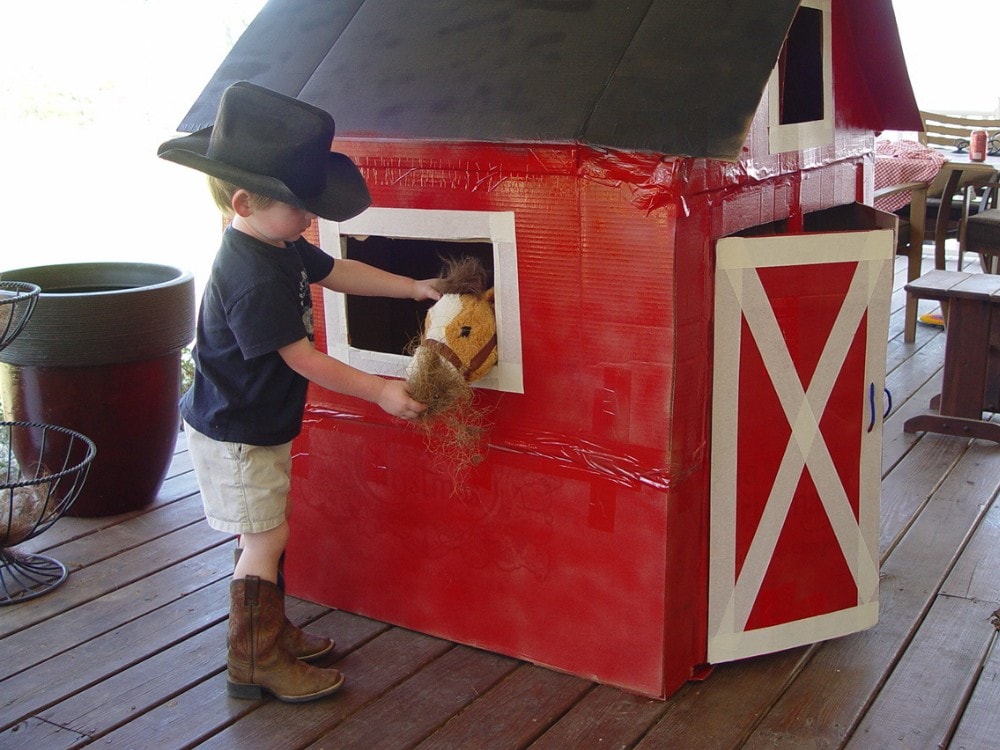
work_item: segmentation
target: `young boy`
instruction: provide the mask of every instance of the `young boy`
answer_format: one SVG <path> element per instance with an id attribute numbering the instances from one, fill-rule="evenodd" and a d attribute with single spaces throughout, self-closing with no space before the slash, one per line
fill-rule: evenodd
<path id="1" fill-rule="evenodd" d="M 194 351 L 195 377 L 180 406 L 209 526 L 241 537 L 231 588 L 228 648 L 228 693 L 237 698 L 258 698 L 264 690 L 285 701 L 298 702 L 322 697 L 339 689 L 345 680 L 336 668 L 323 669 L 303 663 L 330 652 L 331 640 L 302 632 L 286 619 L 279 567 L 289 534 L 287 493 L 290 485 L 291 442 L 301 428 L 307 382 L 374 402 L 390 415 L 412 420 L 426 408 L 410 397 L 404 382 L 367 374 L 314 349 L 310 282 L 342 293 L 431 300 L 440 298 L 434 280 L 416 280 L 389 273 L 357 261 L 334 259 L 301 237 L 316 216 L 343 222 L 367 208 L 371 200 L 362 176 L 348 156 L 330 151 L 335 125 L 329 114 L 303 102 L 242 81 L 225 90 L 214 127 L 163 143 L 158 156 L 209 174 L 212 196 L 229 220 L 202 299 Z"/>

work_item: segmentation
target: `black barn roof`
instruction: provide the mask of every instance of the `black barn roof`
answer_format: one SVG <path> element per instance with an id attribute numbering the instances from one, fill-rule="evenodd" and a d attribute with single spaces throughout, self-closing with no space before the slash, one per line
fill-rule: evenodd
<path id="1" fill-rule="evenodd" d="M 798 0 L 635 0 L 270 0 L 243 34 L 180 125 L 180 131 L 191 132 L 212 124 L 222 91 L 234 81 L 247 80 L 297 97 L 328 110 L 336 119 L 338 136 L 434 140 L 545 142 L 576 141 L 604 147 L 736 160 L 798 4 Z M 833 0 L 842 7 L 864 8 L 866 33 L 887 36 L 902 60 L 890 0 Z M 888 9 L 890 30 L 870 18 Z M 900 124 L 877 123 L 868 127 L 906 129 Z M 893 55 L 880 43 L 878 55 Z M 905 89 L 913 101 L 904 67 Z"/>

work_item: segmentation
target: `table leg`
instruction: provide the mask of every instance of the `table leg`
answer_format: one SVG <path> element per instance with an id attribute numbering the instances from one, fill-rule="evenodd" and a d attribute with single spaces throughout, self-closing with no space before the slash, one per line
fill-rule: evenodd
<path id="1" fill-rule="evenodd" d="M 988 345 L 993 306 L 987 301 L 954 298 L 949 305 L 949 319 L 946 334 L 945 356 L 940 407 L 940 413 L 945 416 L 954 416 L 980 420 L 983 412 L 983 399 L 987 375 Z"/>
<path id="2" fill-rule="evenodd" d="M 983 403 L 983 411 L 1000 412 L 1000 305 L 992 306 L 989 342 L 989 346 Z"/>
<path id="3" fill-rule="evenodd" d="M 1000 443 L 1000 424 L 984 421 L 982 417 L 984 409 L 992 409 L 997 399 L 995 393 L 1000 377 L 1000 362 L 995 352 L 1000 352 L 1000 309 L 984 300 L 953 298 L 949 304 L 949 320 L 947 328 L 942 392 L 931 400 L 931 407 L 939 410 L 939 414 L 925 414 L 910 418 L 904 424 L 904 432 L 926 431 L 962 437 L 984 439 Z"/>
<path id="4" fill-rule="evenodd" d="M 959 166 L 950 165 L 946 184 L 942 192 L 935 224 L 935 269 L 945 270 L 945 243 L 950 221 L 951 207 L 963 169 Z"/>
<path id="5" fill-rule="evenodd" d="M 961 437 L 982 439 L 1000 443 L 1000 424 L 981 420 L 930 414 L 923 414 L 908 419 L 904 424 L 904 431 L 908 433 L 925 432 L 930 432 Z"/>

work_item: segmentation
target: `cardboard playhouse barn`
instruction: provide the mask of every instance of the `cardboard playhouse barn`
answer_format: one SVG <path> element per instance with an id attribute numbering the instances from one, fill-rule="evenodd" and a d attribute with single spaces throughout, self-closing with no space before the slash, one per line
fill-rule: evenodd
<path id="1" fill-rule="evenodd" d="M 875 132 L 921 128 L 889 0 L 639 0 L 437 0 L 343 0 L 332 2 L 270 0 L 235 46 L 180 126 L 188 132 L 211 124 L 223 89 L 236 80 L 249 80 L 325 107 L 337 121 L 336 147 L 357 161 L 371 189 L 374 207 L 346 223 L 320 222 L 315 237 L 327 251 L 419 277 L 437 274 L 442 256 L 473 254 L 487 263 L 495 282 L 500 364 L 476 386 L 477 403 L 490 410 L 483 459 L 456 481 L 419 431 L 364 403 L 313 387 L 294 454 L 292 538 L 287 567 L 290 594 L 662 698 L 711 665 L 854 632 L 876 623 L 878 601 L 878 509 L 885 354 L 893 249 L 893 219 L 870 210 Z M 317 346 L 358 367 L 401 378 L 422 313 L 411 304 L 317 295 Z"/>

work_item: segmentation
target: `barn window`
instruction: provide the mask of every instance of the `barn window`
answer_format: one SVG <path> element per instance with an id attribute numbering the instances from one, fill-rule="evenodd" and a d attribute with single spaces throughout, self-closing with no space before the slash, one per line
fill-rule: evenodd
<path id="1" fill-rule="evenodd" d="M 779 107 L 779 124 L 793 124 L 823 119 L 824 106 L 822 83 L 822 29 L 823 14 L 817 8 L 800 7 L 795 17 L 779 59 L 778 68 L 780 96 Z"/>
<path id="2" fill-rule="evenodd" d="M 489 242 L 462 242 L 427 239 L 403 239 L 372 235 L 360 236 L 342 236 L 344 257 L 359 260 L 391 272 L 415 278 L 431 278 L 437 276 L 446 259 L 472 256 L 478 258 L 492 278 L 493 272 L 493 248 Z M 352 347 L 392 354 L 404 353 L 411 342 L 419 337 L 425 315 L 431 303 L 378 297 L 347 296 L 345 300 L 348 337 Z"/>
<path id="3" fill-rule="evenodd" d="M 357 259 L 386 270 L 415 278 L 432 278 L 440 273 L 445 259 L 467 256 L 478 257 L 490 275 L 495 291 L 499 363 L 493 370 L 473 385 L 506 391 L 523 392 L 514 218 L 513 212 L 490 212 L 371 208 L 351 220 L 339 223 L 320 220 L 320 243 L 333 257 Z M 405 354 L 408 344 L 419 335 L 429 302 L 338 295 L 325 290 L 324 303 L 328 354 L 363 370 L 393 377 L 403 377 L 409 357 Z"/>
<path id="4" fill-rule="evenodd" d="M 768 87 L 770 149 L 772 153 L 822 146 L 833 142 L 833 117 L 832 62 L 829 0 L 803 0 L 793 20 Z"/>

